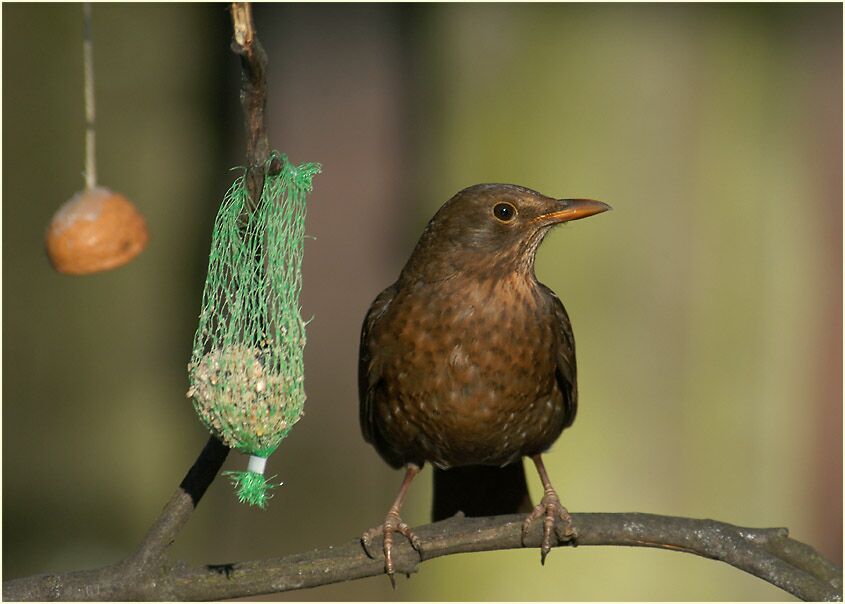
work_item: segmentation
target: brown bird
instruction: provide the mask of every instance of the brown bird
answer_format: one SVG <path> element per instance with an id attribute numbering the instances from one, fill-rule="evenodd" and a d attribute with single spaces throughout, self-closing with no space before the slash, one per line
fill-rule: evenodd
<path id="1" fill-rule="evenodd" d="M 520 186 L 505 184 L 481 184 L 462 190 L 444 204 L 428 224 L 398 280 L 379 295 L 369 309 L 362 328 L 359 362 L 360 423 L 364 437 L 393 468 L 406 467 L 404 481 L 382 525 L 366 532 L 361 540 L 369 556 L 373 539 L 382 534 L 386 573 L 394 582 L 393 543 L 395 532 L 405 536 L 419 553 L 420 542 L 399 514 L 411 482 L 427 461 L 434 466 L 434 521 L 462 511 L 470 517 L 530 511 L 523 524 L 523 537 L 534 520 L 544 518 L 541 562 L 551 548 L 552 530 L 562 542 L 576 537 L 571 519 L 548 478 L 541 456 L 574 420 L 577 404 L 575 345 L 569 318 L 557 295 L 537 280 L 534 271 L 535 252 L 549 230 L 557 224 L 586 217 L 611 209 L 606 203 L 583 199 L 554 199 Z M 521 459 L 525 455 L 533 459 L 545 491 L 539 504 L 532 510 Z"/>

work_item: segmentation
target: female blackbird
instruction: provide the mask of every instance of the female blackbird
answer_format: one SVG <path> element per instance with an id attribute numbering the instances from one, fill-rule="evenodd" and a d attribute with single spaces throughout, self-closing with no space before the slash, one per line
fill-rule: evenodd
<path id="1" fill-rule="evenodd" d="M 428 224 L 398 280 L 379 295 L 369 309 L 362 328 L 359 361 L 360 420 L 363 436 L 390 466 L 407 469 L 399 492 L 382 525 L 365 533 L 361 540 L 369 555 L 373 538 L 382 534 L 386 573 L 393 579 L 392 544 L 397 531 L 420 552 L 420 541 L 398 515 L 412 480 L 427 461 L 435 467 L 433 519 L 438 520 L 462 510 L 466 515 L 492 515 L 531 510 L 521 458 L 528 455 L 534 461 L 544 488 L 544 496 L 523 523 L 523 536 L 534 519 L 545 518 L 541 558 L 542 562 L 551 548 L 552 528 L 563 542 L 575 537 L 575 530 L 547 475 L 541 456 L 575 418 L 577 399 L 575 349 L 570 321 L 558 297 L 534 276 L 535 252 L 551 226 L 609 210 L 607 203 L 582 199 L 555 200 L 527 188 L 506 184 L 480 184 L 461 191 L 444 204 Z"/>

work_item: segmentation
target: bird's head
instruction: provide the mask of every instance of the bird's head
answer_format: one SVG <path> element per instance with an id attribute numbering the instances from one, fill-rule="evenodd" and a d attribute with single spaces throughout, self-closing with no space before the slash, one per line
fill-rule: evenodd
<path id="1" fill-rule="evenodd" d="M 442 206 L 428 224 L 403 274 L 420 280 L 437 280 L 467 272 L 483 277 L 515 272 L 532 271 L 536 250 L 548 231 L 555 225 L 587 217 L 611 209 L 606 203 L 587 199 L 553 199 L 528 188 L 509 184 L 479 184 L 460 191 Z"/>

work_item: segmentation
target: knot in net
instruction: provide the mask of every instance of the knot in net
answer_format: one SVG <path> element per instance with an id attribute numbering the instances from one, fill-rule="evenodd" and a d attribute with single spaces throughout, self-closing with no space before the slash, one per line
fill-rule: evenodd
<path id="1" fill-rule="evenodd" d="M 303 379 L 303 351 L 305 344 L 305 326 L 300 313 L 301 270 L 307 193 L 312 189 L 312 177 L 321 170 L 318 164 L 291 165 L 286 156 L 274 152 L 266 164 L 262 193 L 257 203 L 250 200 L 245 174 L 237 178 L 223 200 L 215 221 L 201 311 L 188 370 L 190 385 L 188 394 L 200 419 L 210 431 L 228 446 L 251 456 L 248 472 L 227 472 L 236 486 L 241 501 L 264 508 L 271 483 L 263 477 L 264 461 L 278 446 L 302 415 L 305 398 Z"/>

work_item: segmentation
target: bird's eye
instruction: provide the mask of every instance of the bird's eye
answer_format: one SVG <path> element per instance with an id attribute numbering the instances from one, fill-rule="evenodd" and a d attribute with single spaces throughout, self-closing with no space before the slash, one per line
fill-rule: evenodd
<path id="1" fill-rule="evenodd" d="M 514 219 L 517 213 L 516 208 L 512 204 L 506 203 L 498 203 L 493 208 L 493 215 L 499 220 L 503 222 L 509 222 Z"/>

